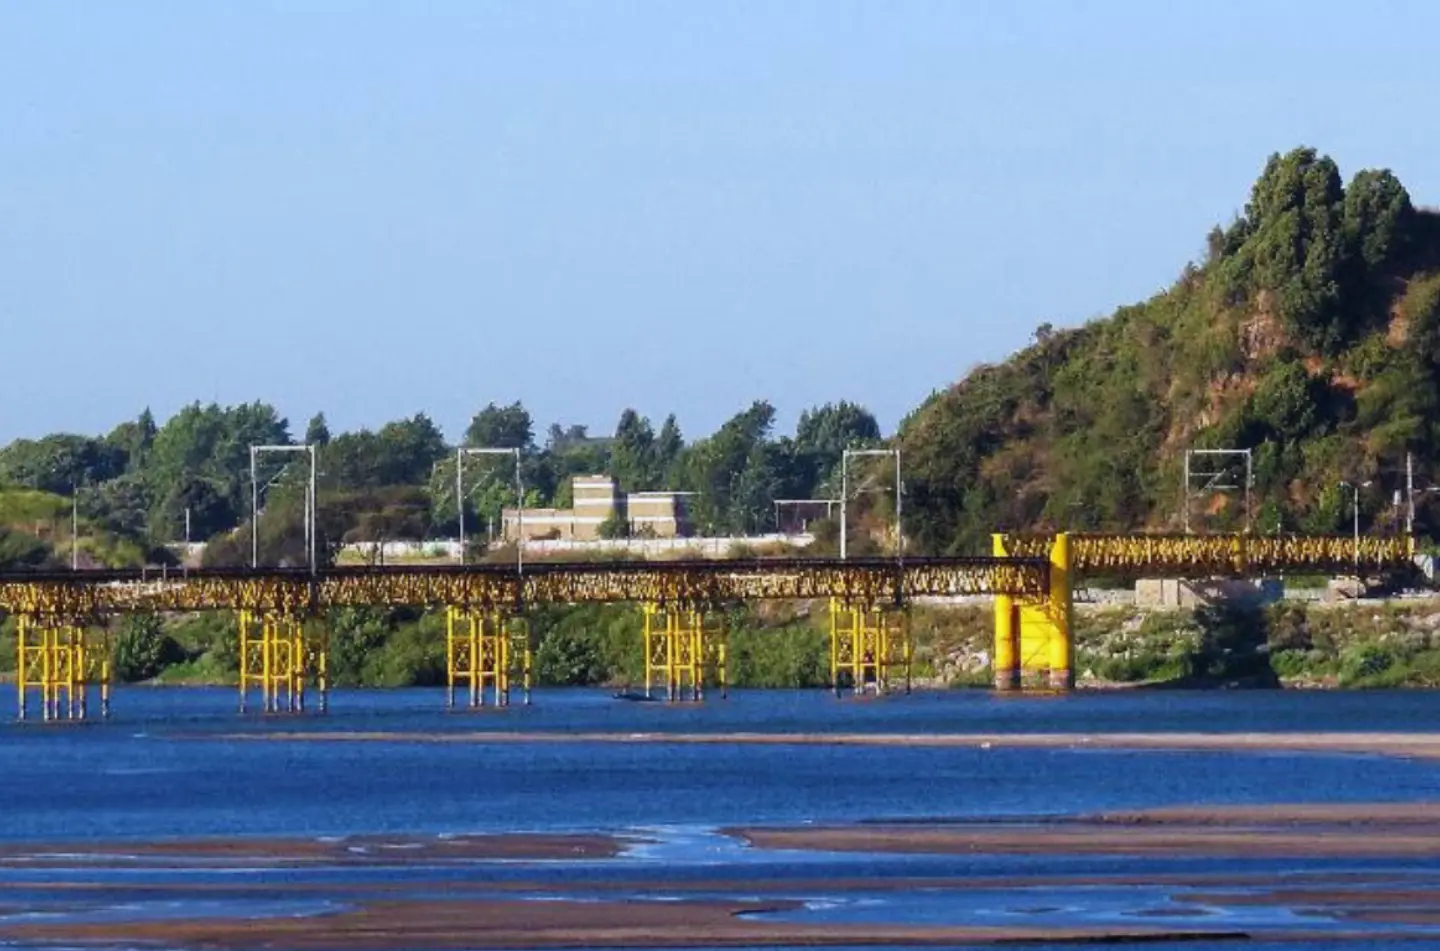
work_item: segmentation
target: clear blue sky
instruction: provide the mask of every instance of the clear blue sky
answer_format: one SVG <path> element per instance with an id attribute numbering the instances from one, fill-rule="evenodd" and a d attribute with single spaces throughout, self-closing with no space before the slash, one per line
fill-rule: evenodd
<path id="1" fill-rule="evenodd" d="M 149 404 L 162 419 L 188 401 L 273 401 L 298 430 L 321 408 L 338 431 L 426 411 L 453 437 L 485 402 L 523 400 L 542 429 L 557 420 L 607 432 L 627 404 L 657 419 L 675 410 L 688 437 L 704 434 L 757 397 L 775 402 L 787 428 L 806 405 L 848 397 L 872 407 L 887 430 L 931 391 L 1025 344 L 1037 323 L 1075 324 L 1152 294 L 1200 254 L 1206 229 L 1236 212 L 1269 152 L 1309 143 L 1334 156 L 1347 177 L 1362 166 L 1392 167 L 1420 203 L 1440 202 L 1438 5 L 1426 2 L 942 2 L 757 0 L 753 2 L 300 2 L 10 2 L 0 16 L 0 440 L 61 430 L 100 433 Z"/>

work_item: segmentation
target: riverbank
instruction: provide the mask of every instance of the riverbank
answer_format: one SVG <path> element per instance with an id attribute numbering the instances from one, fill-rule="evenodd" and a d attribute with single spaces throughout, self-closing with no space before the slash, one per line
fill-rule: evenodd
<path id="1" fill-rule="evenodd" d="M 1225 605 L 1193 608 L 1166 608 L 1100 603 L 1077 603 L 1075 614 L 1076 670 L 1080 686 L 1256 686 L 1312 688 L 1440 687 L 1440 598 L 1399 598 L 1372 602 L 1283 602 L 1266 606 Z M 436 685 L 445 682 L 444 618 L 432 612 L 345 609 L 315 623 L 329 627 L 332 683 L 338 687 Z M 544 686 L 628 685 L 643 681 L 641 615 L 633 605 L 590 606 L 539 609 L 529 620 L 535 640 L 535 683 Z M 808 688 L 828 683 L 828 608 L 823 602 L 763 603 L 733 608 L 723 618 L 728 635 L 730 685 L 743 688 Z M 218 687 L 235 683 L 237 636 L 232 617 L 212 614 L 156 619 L 122 619 L 115 624 L 116 672 L 119 680 Z M 914 683 L 924 688 L 987 687 L 992 683 L 993 609 L 979 601 L 946 605 L 915 605 L 909 614 L 915 645 Z M 0 624 L 0 678 L 13 675 L 13 632 Z"/>

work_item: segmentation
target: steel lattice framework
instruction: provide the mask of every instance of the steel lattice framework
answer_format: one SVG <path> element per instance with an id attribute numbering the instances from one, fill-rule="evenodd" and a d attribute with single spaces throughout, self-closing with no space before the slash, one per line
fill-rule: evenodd
<path id="1" fill-rule="evenodd" d="M 1049 566 L 1044 558 L 908 558 L 902 563 L 892 559 L 797 559 L 717 560 L 646 563 L 543 563 L 526 566 L 522 576 L 513 565 L 342 567 L 311 573 L 304 569 L 86 572 L 0 574 L 0 611 L 60 617 L 95 617 L 117 613 L 234 610 L 302 614 L 345 605 L 493 608 L 518 609 L 527 605 L 550 603 L 638 602 L 699 607 L 760 599 L 835 599 L 844 603 L 872 603 L 930 596 L 1005 594 L 1037 596 L 1047 590 Z"/>
<path id="2" fill-rule="evenodd" d="M 1212 535 L 1139 535 L 1078 533 L 1069 535 L 1073 569 L 1079 574 L 1160 577 L 1199 577 L 1263 575 L 1284 572 L 1384 572 L 1410 567 L 1414 546 L 1408 537 L 1326 536 L 1218 534 Z M 1019 557 L 1046 557 L 1051 550 L 1053 535 L 1018 535 L 1005 537 L 1006 552 Z"/>

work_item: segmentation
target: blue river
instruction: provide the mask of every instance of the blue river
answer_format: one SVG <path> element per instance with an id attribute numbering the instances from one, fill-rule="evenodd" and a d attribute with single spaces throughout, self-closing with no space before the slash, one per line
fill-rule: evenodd
<path id="1" fill-rule="evenodd" d="M 81 724 L 8 723 L 0 727 L 4 843 L 50 843 L 69 854 L 94 844 L 214 837 L 448 836 L 500 832 L 577 832 L 636 837 L 649 843 L 612 862 L 484 863 L 423 874 L 479 882 L 625 879 L 640 862 L 649 876 L 677 882 L 866 876 L 879 883 L 888 878 L 1322 873 L 1381 874 L 1440 889 L 1440 860 L 1300 860 L 1097 855 L 848 855 L 755 850 L 722 833 L 727 827 L 1005 819 L 1023 820 L 1171 806 L 1288 803 L 1407 803 L 1440 800 L 1440 762 L 1366 755 L 985 748 L 870 745 L 554 741 L 569 734 L 830 734 L 1212 732 L 1440 732 L 1440 692 L 1083 692 L 1068 696 L 1002 696 L 980 691 L 923 692 L 880 699 L 839 699 L 820 691 L 740 691 L 694 704 L 633 703 L 591 690 L 539 690 L 530 706 L 447 712 L 439 690 L 338 691 L 325 716 L 240 717 L 232 689 L 131 687 L 117 690 L 111 720 Z M 799 920 L 993 924 L 1010 909 L 1039 924 L 1132 921 L 1175 897 L 1134 885 L 1075 889 L 1060 903 L 991 893 L 983 903 L 952 892 L 944 901 L 908 890 L 804 895 Z M 0 915 L 69 914 L 52 893 L 26 889 L 79 876 L 111 882 L 117 907 L 138 908 L 136 896 L 119 894 L 139 871 L 106 873 L 77 866 L 34 868 L 0 864 Z M 248 897 L 245 914 L 287 913 L 285 883 L 307 874 L 314 881 L 397 880 L 420 872 L 397 869 L 255 869 L 244 872 L 260 891 Z M 1192 923 L 1251 930 L 1247 948 L 1267 947 L 1264 930 L 1293 924 L 1286 912 L 1258 907 L 1195 912 Z M 234 881 L 237 871 L 196 868 L 149 871 L 155 882 Z M 517 733 L 531 738 L 483 744 L 463 741 L 473 731 Z M 1313 916 L 1305 926 L 1323 932 L 1341 923 Z M 1230 942 L 1186 942 L 1185 948 L 1234 947 Z M 1330 947 L 1323 937 L 1282 947 Z M 307 738 L 271 742 L 291 732 Z"/>

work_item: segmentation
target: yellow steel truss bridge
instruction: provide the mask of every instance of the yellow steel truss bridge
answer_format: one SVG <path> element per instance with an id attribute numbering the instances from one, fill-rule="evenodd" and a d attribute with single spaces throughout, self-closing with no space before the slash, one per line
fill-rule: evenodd
<path id="1" fill-rule="evenodd" d="M 1193 579 L 1259 577 L 1288 573 L 1373 575 L 1411 570 L 1414 556 L 1413 539 L 1403 536 L 1379 537 L 1227 534 L 1191 535 L 1062 534 L 1047 536 L 997 534 L 993 538 L 993 555 L 998 558 L 1046 559 L 1050 565 L 1044 594 L 999 592 L 995 598 L 995 635 L 993 668 L 997 690 L 1019 689 L 1027 674 L 1041 674 L 1053 689 L 1070 689 L 1074 684 L 1073 590 L 1078 577 Z"/>
<path id="2" fill-rule="evenodd" d="M 0 610 L 24 620 L 18 687 L 22 717 L 31 692 L 39 692 L 46 719 L 82 718 L 86 708 L 55 698 L 84 697 L 87 686 L 99 686 L 108 702 L 110 668 L 70 660 L 97 654 L 76 648 L 116 613 L 230 611 L 238 614 L 240 710 L 245 711 L 254 692 L 264 713 L 298 713 L 313 695 L 316 709 L 325 711 L 329 696 L 328 633 L 318 618 L 338 606 L 423 607 L 446 610 L 447 700 L 456 707 L 458 693 L 468 707 L 509 704 L 513 683 L 530 696 L 532 649 L 522 614 L 529 605 L 556 603 L 636 602 L 645 606 L 644 648 L 647 697 L 659 688 L 667 699 L 700 699 L 707 678 L 725 688 L 727 647 L 717 614 L 727 604 L 759 600 L 829 600 L 833 606 L 832 669 L 847 676 L 857 690 L 887 690 L 895 670 L 911 662 L 907 628 L 894 620 L 912 598 L 1012 593 L 1039 597 L 1047 589 L 1050 566 L 1043 558 L 972 558 L 715 560 L 649 563 L 544 563 L 527 566 L 401 566 L 307 570 L 238 570 L 67 572 L 0 575 Z"/>
<path id="3" fill-rule="evenodd" d="M 645 606 L 644 649 L 647 697 L 659 686 L 668 699 L 700 698 L 707 678 L 726 683 L 726 644 L 715 616 L 724 605 L 765 599 L 830 601 L 830 679 L 857 692 L 891 690 L 900 677 L 908 690 L 913 650 L 904 608 L 916 598 L 993 596 L 996 614 L 995 673 L 999 688 L 1017 687 L 1026 671 L 1043 671 L 1055 688 L 1073 685 L 1073 587 L 1077 576 L 1228 577 L 1294 572 L 1376 573 L 1408 567 L 1414 550 L 1408 538 L 1216 535 L 1207 536 L 1063 534 L 1055 536 L 995 535 L 991 557 L 715 560 L 648 563 L 539 563 L 520 570 L 508 565 L 331 568 L 312 573 L 303 569 L 20 573 L 0 575 L 0 612 L 18 616 L 17 679 L 20 716 L 27 716 L 29 695 L 38 693 L 44 719 L 83 719 L 90 688 L 98 690 L 103 712 L 108 713 L 111 672 L 104 620 L 119 613 L 229 611 L 238 613 L 240 709 L 254 690 L 265 712 L 301 712 L 310 689 L 321 712 L 329 705 L 328 634 L 318 619 L 337 606 L 422 607 L 447 610 L 447 696 L 452 707 L 461 688 L 468 707 L 508 704 L 514 680 L 530 698 L 532 641 L 522 619 L 527 606 L 551 603 L 637 602 Z"/>

